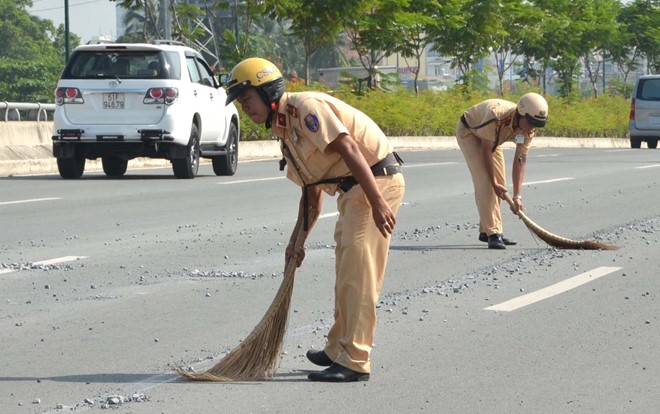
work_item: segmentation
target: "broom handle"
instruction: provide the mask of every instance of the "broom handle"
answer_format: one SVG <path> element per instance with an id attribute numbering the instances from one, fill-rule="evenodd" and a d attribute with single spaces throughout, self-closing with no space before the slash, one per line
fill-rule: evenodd
<path id="1" fill-rule="evenodd" d="M 306 239 L 318 216 L 314 208 L 310 207 L 307 213 L 308 221 L 307 219 L 308 226 L 308 230 L 305 230 L 305 226 L 301 225 L 299 229 L 296 237 L 296 241 L 294 245 L 294 251 L 304 246 Z M 285 276 L 290 275 L 295 272 L 297 266 L 296 260 L 291 259 L 285 267 Z"/>
<path id="2" fill-rule="evenodd" d="M 514 202 L 510 196 L 508 192 L 505 192 L 504 195 L 504 199 L 512 208 L 515 207 L 515 203 Z"/>

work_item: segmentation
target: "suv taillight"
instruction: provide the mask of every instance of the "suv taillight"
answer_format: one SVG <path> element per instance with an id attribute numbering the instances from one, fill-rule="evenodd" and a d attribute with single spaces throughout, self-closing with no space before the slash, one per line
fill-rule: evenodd
<path id="1" fill-rule="evenodd" d="M 55 94 L 55 100 L 57 105 L 70 104 L 83 104 L 84 100 L 80 91 L 78 88 L 73 88 L 61 87 L 56 89 Z"/>
<path id="2" fill-rule="evenodd" d="M 631 98 L 631 104 L 629 118 L 630 121 L 634 121 L 635 119 L 635 98 Z"/>
<path id="3" fill-rule="evenodd" d="M 151 88 L 147 91 L 143 100 L 143 104 L 163 104 L 170 105 L 174 103 L 178 98 L 178 88 L 165 87 L 167 88 Z"/>

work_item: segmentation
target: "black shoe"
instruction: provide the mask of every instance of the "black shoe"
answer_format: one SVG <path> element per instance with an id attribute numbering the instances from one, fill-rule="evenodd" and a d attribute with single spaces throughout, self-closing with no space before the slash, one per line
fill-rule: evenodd
<path id="1" fill-rule="evenodd" d="M 310 373 L 308 377 L 311 381 L 328 382 L 347 382 L 368 381 L 370 377 L 370 373 L 357 372 L 336 363 L 334 363 L 323 371 Z"/>
<path id="2" fill-rule="evenodd" d="M 517 241 L 510 239 L 507 238 L 502 235 L 502 240 L 505 245 L 517 245 Z M 484 242 L 488 242 L 488 238 L 487 234 L 483 232 L 479 234 L 479 241 Z"/>
<path id="3" fill-rule="evenodd" d="M 488 236 L 488 248 L 491 249 L 506 249 L 506 247 L 502 239 L 501 235 L 496 233 L 492 235 Z"/>
<path id="4" fill-rule="evenodd" d="M 309 350 L 306 355 L 307 359 L 314 364 L 320 366 L 332 366 L 333 362 L 327 355 L 323 350 L 316 351 L 314 350 Z"/>

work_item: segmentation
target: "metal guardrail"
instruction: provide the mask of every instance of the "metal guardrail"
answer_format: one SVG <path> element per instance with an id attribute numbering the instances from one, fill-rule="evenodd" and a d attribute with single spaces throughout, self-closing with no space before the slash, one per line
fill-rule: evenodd
<path id="1" fill-rule="evenodd" d="M 56 106 L 55 104 L 31 103 L 20 103 L 3 101 L 5 102 L 0 102 L 0 121 L 21 121 L 21 111 L 25 112 L 25 116 L 27 120 L 48 121 L 48 111 L 54 112 Z"/>

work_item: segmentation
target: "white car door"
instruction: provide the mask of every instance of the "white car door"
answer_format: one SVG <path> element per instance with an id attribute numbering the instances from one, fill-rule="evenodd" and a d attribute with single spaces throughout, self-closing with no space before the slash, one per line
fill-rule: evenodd
<path id="1" fill-rule="evenodd" d="M 202 144 L 216 143 L 225 127 L 224 107 L 225 103 L 218 90 L 218 86 L 210 70 L 203 60 L 196 56 L 190 56 L 186 56 L 187 65 L 193 85 L 194 90 L 193 93 L 198 103 L 197 111 L 200 113 L 202 121 L 200 140 Z"/>

